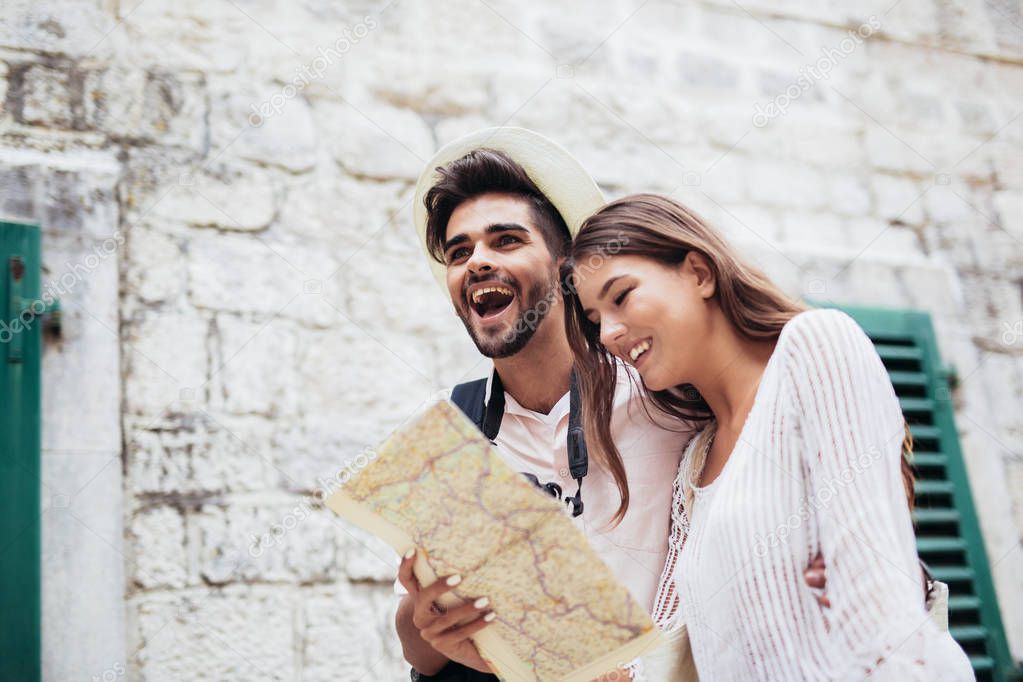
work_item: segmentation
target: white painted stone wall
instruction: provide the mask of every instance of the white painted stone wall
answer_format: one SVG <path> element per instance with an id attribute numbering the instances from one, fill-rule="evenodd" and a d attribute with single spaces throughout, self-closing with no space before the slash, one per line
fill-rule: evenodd
<path id="1" fill-rule="evenodd" d="M 829 0 L 509 2 L 505 0 L 299 2 L 166 0 L 10 1 L 0 13 L 0 214 L 43 224 L 46 282 L 78 271 L 65 294 L 65 338 L 48 346 L 45 360 L 44 509 L 44 667 L 47 679 L 206 679 L 399 680 L 406 675 L 392 627 L 392 552 L 324 511 L 313 495 L 326 477 L 397 424 L 435 390 L 485 370 L 431 278 L 410 230 L 412 183 L 437 146 L 477 127 L 512 123 L 546 132 L 578 156 L 612 196 L 643 189 L 670 193 L 702 211 L 792 293 L 839 302 L 925 309 L 934 315 L 943 354 L 962 379 L 953 399 L 1008 634 L 1016 657 L 1023 658 L 1023 168 L 1023 22 L 1019 1 L 892 0 L 845 3 Z"/>

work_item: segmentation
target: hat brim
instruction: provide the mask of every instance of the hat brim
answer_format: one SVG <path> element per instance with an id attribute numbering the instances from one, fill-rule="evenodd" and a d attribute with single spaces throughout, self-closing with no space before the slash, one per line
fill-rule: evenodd
<path id="1" fill-rule="evenodd" d="M 462 157 L 475 149 L 491 149 L 505 153 L 522 167 L 530 178 L 558 210 L 574 239 L 585 219 L 605 205 L 606 201 L 595 181 L 576 159 L 555 142 L 533 131 L 515 127 L 496 127 L 477 131 L 452 141 L 437 152 L 427 164 L 417 183 L 414 199 L 413 214 L 415 226 L 422 246 L 426 250 L 427 213 L 423 200 L 429 190 L 440 179 L 436 169 Z M 445 265 L 434 260 L 426 253 L 433 273 L 442 290 L 449 294 Z"/>

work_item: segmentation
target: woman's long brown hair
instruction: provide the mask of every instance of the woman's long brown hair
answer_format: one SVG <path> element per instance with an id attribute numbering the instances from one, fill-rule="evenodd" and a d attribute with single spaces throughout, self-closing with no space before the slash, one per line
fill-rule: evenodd
<path id="1" fill-rule="evenodd" d="M 573 352 L 582 401 L 582 421 L 589 453 L 613 475 L 622 501 L 611 522 L 619 523 L 629 507 L 629 492 L 624 463 L 611 435 L 611 418 L 619 362 L 599 341 L 599 327 L 586 318 L 574 286 L 611 256 L 624 255 L 642 256 L 669 266 L 679 266 L 690 251 L 704 256 L 713 272 L 716 285 L 714 298 L 735 330 L 752 341 L 777 340 L 785 323 L 809 307 L 787 296 L 758 269 L 746 263 L 730 245 L 698 215 L 675 200 L 655 194 L 636 194 L 611 202 L 584 222 L 561 269 L 567 337 Z M 690 420 L 712 420 L 713 414 L 694 386 L 686 384 L 667 390 L 649 392 L 649 397 L 655 408 L 670 416 Z M 912 494 L 912 473 L 908 463 L 911 440 L 907 426 L 902 473 L 908 496 Z"/>

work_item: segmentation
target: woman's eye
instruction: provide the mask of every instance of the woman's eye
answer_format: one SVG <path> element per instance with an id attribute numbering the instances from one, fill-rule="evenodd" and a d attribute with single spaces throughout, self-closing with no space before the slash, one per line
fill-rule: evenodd
<path id="1" fill-rule="evenodd" d="M 613 300 L 616 305 L 621 305 L 624 300 L 628 294 L 632 291 L 632 288 L 628 288 L 622 292 Z"/>

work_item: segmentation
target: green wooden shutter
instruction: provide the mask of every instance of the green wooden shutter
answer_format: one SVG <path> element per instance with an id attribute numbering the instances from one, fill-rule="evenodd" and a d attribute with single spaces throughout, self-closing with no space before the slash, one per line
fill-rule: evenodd
<path id="1" fill-rule="evenodd" d="M 949 374 L 942 365 L 930 316 L 924 312 L 841 307 L 856 320 L 872 340 L 889 373 L 914 438 L 914 465 L 917 473 L 915 522 L 919 555 L 931 568 L 936 578 L 949 584 L 950 593 L 949 616 L 950 632 L 970 656 L 978 680 L 1002 681 L 1015 678 L 1016 672 L 1009 652 L 987 558 L 955 426 L 950 394 Z"/>
<path id="2" fill-rule="evenodd" d="M 0 570 L 0 678 L 12 680 L 39 680 L 41 663 L 40 646 L 40 399 L 41 321 L 25 309 L 40 296 L 40 234 L 37 226 L 0 222 L 0 361 L 0 394 L 3 398 L 0 413 Z"/>

